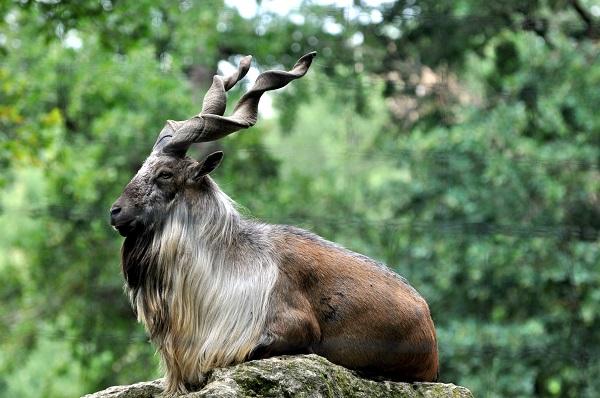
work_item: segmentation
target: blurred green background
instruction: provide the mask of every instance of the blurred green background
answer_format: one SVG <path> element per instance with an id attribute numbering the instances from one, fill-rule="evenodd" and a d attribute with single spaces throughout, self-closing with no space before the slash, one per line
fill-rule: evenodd
<path id="1" fill-rule="evenodd" d="M 158 377 L 158 360 L 128 305 L 119 266 L 121 237 L 108 226 L 108 209 L 143 161 L 166 119 L 185 119 L 197 113 L 213 74 L 232 69 L 242 55 L 254 54 L 253 76 L 262 69 L 289 68 L 302 53 L 317 49 L 319 55 L 307 77 L 265 98 L 257 127 L 194 150 L 195 156 L 219 146 L 227 153 L 222 167 L 213 175 L 222 188 L 254 216 L 271 222 L 295 224 L 391 265 L 428 299 L 438 329 L 442 381 L 465 385 L 478 397 L 539 396 L 600 397 L 600 2 L 593 0 L 472 0 L 239 1 L 25 1 L 0 1 L 0 397 L 72 397 L 110 386 Z M 231 104 L 244 92 L 243 86 L 230 93 Z"/>

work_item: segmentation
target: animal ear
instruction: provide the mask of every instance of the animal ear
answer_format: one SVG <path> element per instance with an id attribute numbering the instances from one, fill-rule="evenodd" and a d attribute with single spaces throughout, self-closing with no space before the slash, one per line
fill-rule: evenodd
<path id="1" fill-rule="evenodd" d="M 218 167 L 223 157 L 223 151 L 218 151 L 208 155 L 202 162 L 195 166 L 194 165 L 193 178 L 195 180 L 199 180 L 204 176 L 210 173 Z"/>

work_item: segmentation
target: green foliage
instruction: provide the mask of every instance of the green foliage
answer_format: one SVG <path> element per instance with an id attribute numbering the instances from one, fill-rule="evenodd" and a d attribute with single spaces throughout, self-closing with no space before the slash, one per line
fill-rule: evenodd
<path id="1" fill-rule="evenodd" d="M 600 252 L 600 114 L 600 60 L 599 23 L 591 1 L 560 2 L 398 1 L 372 6 L 358 3 L 345 9 L 305 2 L 291 17 L 265 11 L 248 20 L 220 2 L 183 1 L 167 5 L 149 0 L 138 2 L 17 2 L 0 4 L 0 299 L 0 396 L 68 396 L 158 376 L 157 360 L 123 293 L 119 264 L 120 237 L 108 227 L 107 210 L 144 159 L 166 119 L 183 119 L 198 112 L 203 93 L 220 60 L 234 62 L 239 55 L 253 53 L 259 69 L 293 63 L 302 52 L 315 49 L 320 53 L 308 76 L 272 96 L 277 118 L 263 118 L 254 129 L 195 150 L 194 156 L 222 145 L 227 157 L 214 176 L 226 192 L 255 216 L 271 222 L 296 224 L 389 264 L 412 282 L 429 301 L 438 329 L 442 380 L 468 386 L 476 396 L 597 396 L 599 364 Z"/>

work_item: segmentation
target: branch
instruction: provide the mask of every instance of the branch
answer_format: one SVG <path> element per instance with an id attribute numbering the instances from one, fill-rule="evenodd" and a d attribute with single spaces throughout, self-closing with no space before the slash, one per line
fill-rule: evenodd
<path id="1" fill-rule="evenodd" d="M 569 0 L 570 4 L 571 4 L 575 11 L 583 21 L 587 28 L 587 36 L 591 38 L 598 38 L 598 33 L 596 30 L 596 22 L 590 12 L 586 9 L 582 5 L 579 0 Z"/>

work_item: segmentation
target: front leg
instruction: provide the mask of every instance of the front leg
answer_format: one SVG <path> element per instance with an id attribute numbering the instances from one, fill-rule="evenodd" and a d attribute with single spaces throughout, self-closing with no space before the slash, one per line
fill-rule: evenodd
<path id="1" fill-rule="evenodd" d="M 281 355 L 288 355 L 312 353 L 314 344 L 320 342 L 320 329 L 316 319 L 311 312 L 304 312 L 294 309 L 287 309 L 287 311 L 282 311 L 277 314 L 267 327 L 256 347 L 251 352 L 248 357 L 249 360 L 261 359 Z"/>

